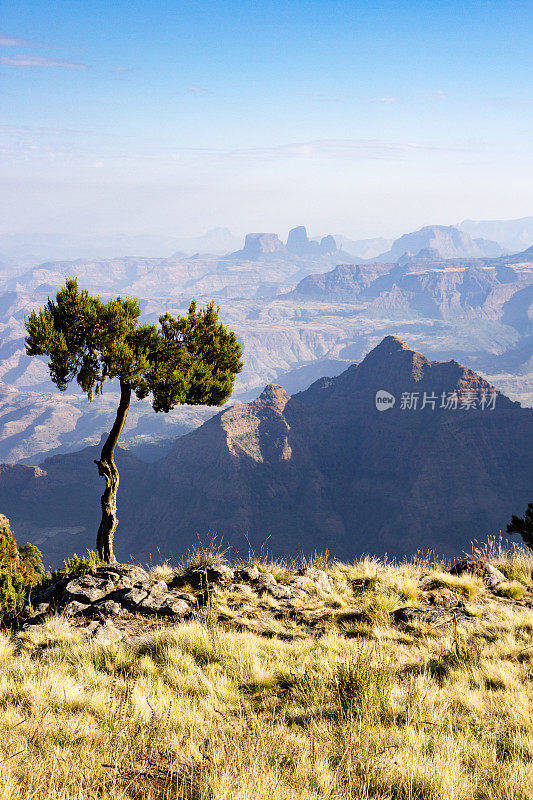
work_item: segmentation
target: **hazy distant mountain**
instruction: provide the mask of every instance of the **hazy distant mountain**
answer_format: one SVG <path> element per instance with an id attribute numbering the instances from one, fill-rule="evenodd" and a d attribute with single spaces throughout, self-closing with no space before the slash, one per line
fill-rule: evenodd
<path id="1" fill-rule="evenodd" d="M 0 249 L 11 266 L 27 267 L 41 262 L 80 259 L 120 258 L 125 256 L 150 257 L 168 257 L 177 252 L 187 255 L 199 253 L 223 254 L 239 246 L 239 239 L 233 236 L 227 228 L 214 228 L 202 236 L 189 238 L 154 234 L 141 234 L 133 235 L 121 234 L 77 236 L 73 237 L 67 234 L 30 234 L 4 235 L 0 236 Z"/>
<path id="2" fill-rule="evenodd" d="M 414 257 L 403 255 L 395 265 L 375 263 L 358 265 L 340 265 L 328 272 L 306 276 L 288 296 L 302 300 L 321 300 L 327 302 L 365 302 L 373 315 L 392 315 L 407 311 L 415 315 L 435 319 L 455 319 L 482 315 L 488 319 L 501 319 L 524 335 L 533 334 L 533 320 L 529 310 L 533 308 L 533 248 L 525 253 L 503 257 L 490 261 L 486 259 L 442 259 L 435 250 L 428 248 Z"/>
<path id="3" fill-rule="evenodd" d="M 335 234 L 334 236 L 338 249 L 346 252 L 350 254 L 356 259 L 360 259 L 365 260 L 374 258 L 391 248 L 394 241 L 393 239 L 378 238 L 374 238 L 359 240 L 353 240 L 343 235 Z"/>
<path id="4" fill-rule="evenodd" d="M 245 238 L 244 247 L 230 254 L 226 257 L 237 260 L 256 260 L 262 257 L 278 256 L 286 252 L 285 246 L 275 233 L 248 233 Z"/>
<path id="5" fill-rule="evenodd" d="M 286 250 L 299 256 L 304 257 L 319 257 L 323 255 L 335 253 L 338 249 L 336 242 L 333 236 L 329 235 L 322 237 L 321 241 L 312 240 L 308 238 L 306 229 L 303 225 L 290 230 L 286 245 Z"/>
<path id="6" fill-rule="evenodd" d="M 445 259 L 471 257 L 492 257 L 503 254 L 503 250 L 494 242 L 485 243 L 482 239 L 474 241 L 469 234 L 452 226 L 426 226 L 413 233 L 405 234 L 395 241 L 389 250 L 376 257 L 376 261 L 387 262 L 394 262 L 407 253 L 409 255 L 417 255 L 421 250 L 430 249 L 437 251 L 440 256 Z"/>
<path id="7" fill-rule="evenodd" d="M 270 554 L 281 556 L 327 548 L 334 557 L 353 558 L 363 553 L 398 556 L 432 548 L 451 555 L 470 540 L 500 531 L 513 513 L 529 503 L 533 470 L 533 412 L 496 393 L 487 381 L 456 361 L 432 362 L 393 336 L 388 336 L 362 360 L 334 378 L 323 378 L 292 398 L 279 386 L 269 385 L 255 402 L 233 405 L 180 439 L 168 455 L 148 468 L 129 454 L 120 453 L 119 529 L 116 540 L 117 556 L 147 559 L 152 554 L 180 556 L 197 536 L 216 532 L 245 554 L 267 542 Z M 92 462 L 97 450 L 91 449 L 46 460 L 39 469 L 7 465 L 0 468 L 0 505 L 20 533 L 35 539 L 48 559 L 92 544 L 98 521 L 100 481 Z M 379 411 L 377 392 L 389 397 L 387 410 Z"/>
<path id="8" fill-rule="evenodd" d="M 533 406 L 533 252 L 492 259 L 445 259 L 433 248 L 424 248 L 414 256 L 401 256 L 395 264 L 360 263 L 357 268 L 342 251 L 329 251 L 330 239 L 324 236 L 327 252 L 309 253 L 306 229 L 296 228 L 291 240 L 297 246 L 301 243 L 307 255 L 291 253 L 275 235 L 252 242 L 247 254 L 263 250 L 259 257 L 177 256 L 166 258 L 126 258 L 47 262 L 6 280 L 0 291 L 0 383 L 0 460 L 20 460 L 78 448 L 97 439 L 113 414 L 115 397 L 107 394 L 91 405 L 79 394 L 60 395 L 50 381 L 44 359 L 26 357 L 24 345 L 24 315 L 43 305 L 64 281 L 66 275 L 78 275 L 80 285 L 105 297 L 121 294 L 139 297 L 144 320 L 156 322 L 160 312 L 183 313 L 194 296 L 201 304 L 213 299 L 220 305 L 222 318 L 236 331 L 244 351 L 244 371 L 237 377 L 236 398 L 249 398 L 268 382 L 279 382 L 292 393 L 317 377 L 321 362 L 329 375 L 347 360 L 357 360 L 388 332 L 409 338 L 417 348 L 438 359 L 451 352 L 489 376 L 497 376 L 498 385 L 512 398 Z M 132 412 L 125 434 L 128 446 L 150 445 L 200 422 L 201 418 L 182 409 L 167 415 L 153 415 L 147 402 L 138 404 Z"/>
<path id="9" fill-rule="evenodd" d="M 239 238 L 233 235 L 229 229 L 221 227 L 217 227 L 208 231 L 202 237 L 176 239 L 176 250 L 191 256 L 196 253 L 204 253 L 218 255 L 222 255 L 238 248 L 240 242 Z"/>
<path id="10" fill-rule="evenodd" d="M 459 224 L 457 227 L 475 237 L 485 237 L 489 239 L 497 241 L 503 248 L 510 252 L 518 252 L 526 249 L 533 245 L 533 216 L 510 220 L 478 221 L 466 220 Z"/>

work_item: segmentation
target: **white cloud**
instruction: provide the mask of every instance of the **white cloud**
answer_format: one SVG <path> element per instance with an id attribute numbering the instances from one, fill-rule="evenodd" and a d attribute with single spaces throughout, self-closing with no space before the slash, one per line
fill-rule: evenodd
<path id="1" fill-rule="evenodd" d="M 19 67 L 35 67 L 58 68 L 77 70 L 86 70 L 90 67 L 85 64 L 70 62 L 58 59 L 50 59 L 46 57 L 28 55 L 28 56 L 19 55 L 10 57 L 0 57 L 0 64 Z"/>
<path id="2" fill-rule="evenodd" d="M 0 35 L 0 47 L 26 47 L 30 45 L 30 42 L 27 40 L 11 37 Z"/>
<path id="3" fill-rule="evenodd" d="M 385 96 L 381 97 L 371 97 L 368 99 L 372 102 L 375 102 L 385 104 L 396 104 L 401 102 L 401 98 L 393 96 Z"/>
<path id="4" fill-rule="evenodd" d="M 324 139 L 298 143 L 277 145 L 270 147 L 242 149 L 231 151 L 227 154 L 240 156 L 247 155 L 268 158 L 274 157 L 305 158 L 313 157 L 337 159 L 342 158 L 392 158 L 410 153 L 439 151 L 444 152 L 464 152 L 464 148 L 441 147 L 416 143 L 404 142 L 396 142 L 368 139 Z"/>

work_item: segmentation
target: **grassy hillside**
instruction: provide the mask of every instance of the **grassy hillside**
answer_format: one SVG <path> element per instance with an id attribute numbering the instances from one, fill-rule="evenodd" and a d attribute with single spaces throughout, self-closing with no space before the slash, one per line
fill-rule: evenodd
<path id="1" fill-rule="evenodd" d="M 450 576 L 445 565 L 425 560 L 397 565 L 365 560 L 353 565 L 318 562 L 328 573 L 332 587 L 282 601 L 217 587 L 195 621 L 163 626 L 124 645 L 96 645 L 63 617 L 49 617 L 43 625 L 15 634 L 5 631 L 0 638 L 0 799 L 185 798 L 189 800 L 298 800 L 365 798 L 409 800 L 528 800 L 533 796 L 533 558 L 520 548 L 511 553 L 485 553 L 509 580 L 494 593 L 475 575 Z M 397 608 L 414 606 L 462 608 L 466 623 L 440 627 L 394 624 L 392 613 Z M 260 564 L 282 582 L 289 573 L 284 564 Z M 156 576 L 170 578 L 172 571 L 160 566 Z"/>

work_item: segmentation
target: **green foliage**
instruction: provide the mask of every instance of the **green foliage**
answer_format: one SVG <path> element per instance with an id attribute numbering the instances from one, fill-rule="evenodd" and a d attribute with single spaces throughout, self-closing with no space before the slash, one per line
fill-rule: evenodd
<path id="1" fill-rule="evenodd" d="M 533 548 L 533 503 L 529 503 L 523 518 L 513 515 L 511 521 L 507 526 L 507 533 L 516 533 L 521 535 L 525 543 L 531 548 Z"/>
<path id="2" fill-rule="evenodd" d="M 198 310 L 193 300 L 186 316 L 176 318 L 167 313 L 160 316 L 160 330 L 153 324 L 139 324 L 140 308 L 137 300 L 118 297 L 105 303 L 85 290 L 79 291 L 76 278 L 70 278 L 57 293 L 55 302 L 49 299 L 46 306 L 26 319 L 26 350 L 29 355 L 45 355 L 49 357 L 49 369 L 52 380 L 62 392 L 74 378 L 90 399 L 101 391 L 105 380 L 117 377 L 141 398 L 152 395 L 153 410 L 167 412 L 180 403 L 222 405 L 232 393 L 235 375 L 242 370 L 241 351 L 234 332 L 226 330 L 218 318 L 218 309 L 211 302 L 206 308 Z"/>
<path id="3" fill-rule="evenodd" d="M 39 549 L 27 541 L 25 546 L 20 546 L 18 550 L 21 568 L 31 584 L 39 582 L 44 574 L 44 568 L 42 560 L 42 555 Z"/>
<path id="4" fill-rule="evenodd" d="M 7 569 L 18 567 L 19 561 L 19 555 L 16 543 L 9 529 L 0 535 L 0 568 Z"/>
<path id="5" fill-rule="evenodd" d="M 3 527 L 0 537 L 0 624 L 10 622 L 23 605 L 27 592 L 39 579 L 43 572 L 43 566 L 39 549 L 29 543 L 22 547 L 18 548 L 14 537 L 8 525 Z"/>
<path id="6" fill-rule="evenodd" d="M 25 598 L 28 585 L 28 581 L 22 573 L 17 571 L 0 570 L 0 623 L 7 623 L 11 621 L 23 604 Z"/>
<path id="7" fill-rule="evenodd" d="M 93 571 L 100 566 L 105 566 L 105 562 L 101 560 L 95 552 L 88 550 L 86 556 L 81 558 L 76 554 L 69 558 L 64 560 L 63 566 L 51 572 L 44 574 L 37 588 L 42 589 L 60 580 L 65 580 L 69 581 L 87 574 Z"/>

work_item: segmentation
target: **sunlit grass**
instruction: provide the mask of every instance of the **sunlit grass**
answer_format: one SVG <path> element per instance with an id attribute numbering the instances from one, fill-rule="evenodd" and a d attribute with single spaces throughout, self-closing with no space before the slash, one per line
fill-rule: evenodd
<path id="1" fill-rule="evenodd" d="M 529 590 L 522 583 L 522 604 L 490 594 L 473 576 L 451 576 L 438 564 L 385 564 L 368 559 L 358 564 L 325 563 L 332 587 L 281 603 L 272 598 L 238 595 L 219 587 L 198 620 L 169 627 L 125 645 L 95 646 L 59 616 L 32 632 L 0 635 L 0 799 L 99 800 L 323 800 L 529 800 L 533 794 L 533 611 L 524 601 Z M 401 605 L 423 603 L 440 592 L 471 600 L 472 625 L 436 629 L 404 630 L 391 623 L 393 611 Z"/>

